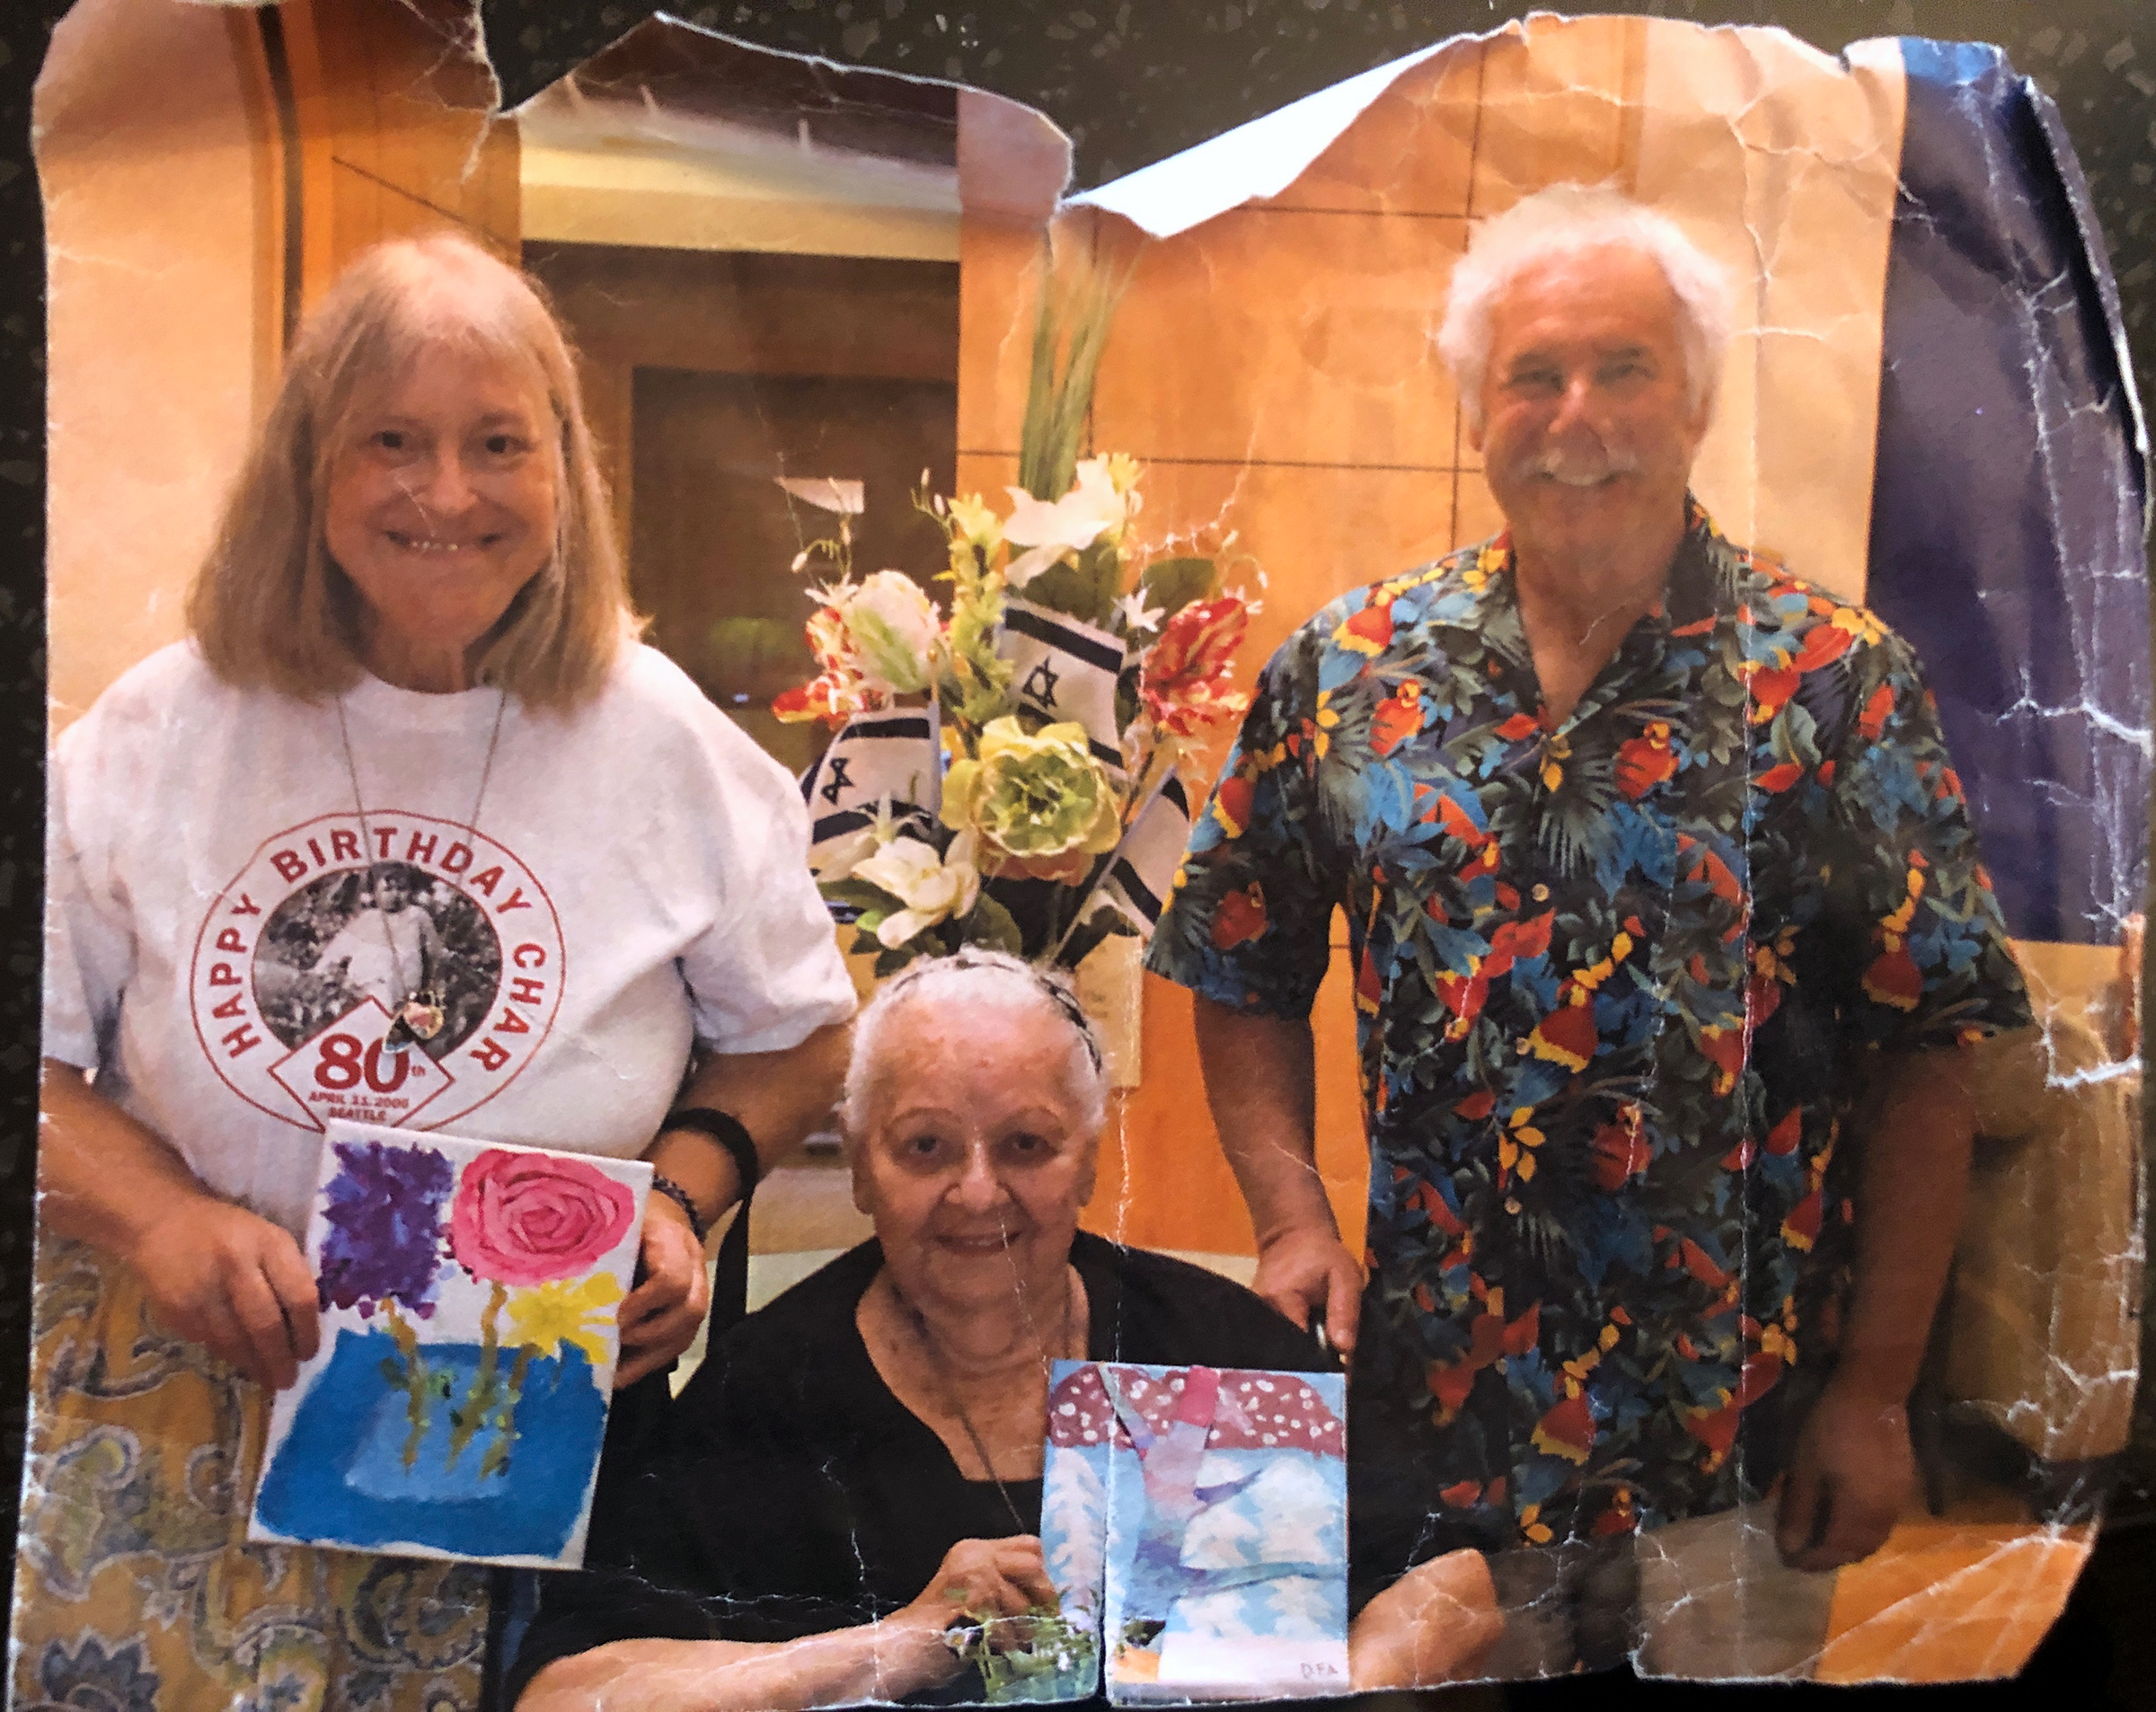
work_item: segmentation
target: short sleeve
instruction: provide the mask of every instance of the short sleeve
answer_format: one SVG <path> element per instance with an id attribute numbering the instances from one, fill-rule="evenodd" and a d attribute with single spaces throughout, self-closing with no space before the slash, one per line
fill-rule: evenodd
<path id="1" fill-rule="evenodd" d="M 98 1066 L 117 1029 L 121 997 L 133 969 L 135 949 L 131 920 L 122 897 L 111 883 L 106 843 L 90 819 L 97 797 L 97 734 L 102 726 L 94 712 L 64 736 L 49 769 L 41 1055 L 87 1070 Z"/>
<path id="2" fill-rule="evenodd" d="M 1338 885 L 1324 855 L 1315 776 L 1328 746 L 1326 710 L 1317 686 L 1319 654 L 1331 628 L 1327 611 L 1277 651 L 1263 673 L 1235 746 L 1192 832 L 1168 907 L 1156 926 L 1147 959 L 1151 971 L 1230 1008 L 1294 1019 L 1308 1016 L 1329 965 L 1328 932 Z"/>
<path id="3" fill-rule="evenodd" d="M 724 1054 L 773 1053 L 799 1044 L 821 1027 L 846 1020 L 855 1010 L 856 993 L 837 944 L 833 923 L 808 867 L 808 820 L 796 782 L 723 714 L 713 709 L 704 744 L 717 780 L 718 813 L 710 830 L 720 897 L 716 923 L 683 955 L 683 974 L 693 996 L 695 1032 L 700 1041 Z"/>
<path id="4" fill-rule="evenodd" d="M 1836 755 L 1831 782 L 1827 921 L 1847 971 L 1841 1002 L 1850 1037 L 1859 1046 L 1902 1052 L 1948 1046 L 2030 1023 L 2028 998 L 1930 693 L 1907 644 L 1889 634 L 1875 646 L 1851 654 L 1849 728 Z"/>

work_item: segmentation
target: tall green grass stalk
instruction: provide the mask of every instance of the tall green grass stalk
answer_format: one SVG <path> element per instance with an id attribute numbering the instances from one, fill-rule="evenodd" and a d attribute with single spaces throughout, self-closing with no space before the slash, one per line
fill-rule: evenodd
<path id="1" fill-rule="evenodd" d="M 1129 277 L 1128 269 L 1115 276 L 1091 257 L 1059 260 L 1048 251 L 1037 313 L 1020 447 L 1020 484 L 1036 499 L 1051 503 L 1071 489 L 1085 437 L 1100 364 L 1110 323 Z"/>

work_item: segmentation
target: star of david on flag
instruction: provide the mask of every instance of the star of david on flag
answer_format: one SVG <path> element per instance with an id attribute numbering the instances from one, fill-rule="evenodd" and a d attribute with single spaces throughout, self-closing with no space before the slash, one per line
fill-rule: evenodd
<path id="1" fill-rule="evenodd" d="M 824 754 L 802 778 L 802 790 L 811 815 L 810 865 L 815 867 L 828 846 L 870 825 L 886 797 L 895 816 L 917 811 L 933 818 L 941 804 L 940 722 L 936 707 L 888 710 L 858 714 L 835 735 Z"/>
<path id="2" fill-rule="evenodd" d="M 1077 722 L 1086 730 L 1091 753 L 1115 777 L 1122 777 L 1124 766 L 1116 714 L 1116 684 L 1125 664 L 1125 645 L 1119 638 L 1060 613 L 1014 598 L 1006 600 L 997 643 L 997 654 L 1012 664 L 1012 691 L 1020 702 L 1053 723 Z"/>

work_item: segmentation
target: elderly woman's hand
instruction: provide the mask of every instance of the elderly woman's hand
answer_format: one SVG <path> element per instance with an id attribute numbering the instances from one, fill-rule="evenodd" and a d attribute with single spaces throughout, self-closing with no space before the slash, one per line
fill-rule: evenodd
<path id="1" fill-rule="evenodd" d="M 641 1280 L 623 1302 L 619 1319 L 622 1351 L 614 1382 L 618 1390 L 667 1365 L 692 1344 L 708 1312 L 711 1291 L 702 1248 L 685 1213 L 671 1199 L 653 1193 L 647 1200 L 640 1259 Z"/>
<path id="2" fill-rule="evenodd" d="M 1416 1566 L 1367 1604 L 1352 1625 L 1349 1639 L 1350 1683 L 1357 1692 L 1427 1687 L 1470 1676 L 1504 1632 L 1488 1560 L 1479 1551 L 1457 1550 Z"/>
<path id="3" fill-rule="evenodd" d="M 968 1622 L 1058 1608 L 1058 1595 L 1046 1571 L 1040 1540 L 1035 1536 L 1019 1536 L 997 1540 L 962 1539 L 949 1549 L 932 1581 L 914 1601 L 878 1626 L 878 1695 L 893 1699 L 950 1681 L 959 1672 L 960 1661 L 943 1639 L 948 1629 Z"/>

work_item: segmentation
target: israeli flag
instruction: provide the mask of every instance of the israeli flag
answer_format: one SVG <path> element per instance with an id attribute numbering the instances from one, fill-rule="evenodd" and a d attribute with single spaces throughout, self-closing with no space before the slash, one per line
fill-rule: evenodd
<path id="1" fill-rule="evenodd" d="M 1064 614 L 1016 599 L 1006 599 L 997 648 L 998 655 L 1012 664 L 1012 691 L 1021 703 L 1052 722 L 1077 722 L 1086 730 L 1091 754 L 1118 779 L 1125 770 L 1116 717 L 1116 684 L 1127 657 L 1122 640 Z"/>
<path id="2" fill-rule="evenodd" d="M 802 790 L 811 816 L 810 866 L 817 867 L 827 846 L 871 825 L 884 799 L 897 816 L 917 811 L 933 819 L 941 805 L 940 725 L 938 710 L 932 703 L 925 709 L 886 710 L 858 714 L 835 734 L 821 757 L 802 778 Z"/>
<path id="3" fill-rule="evenodd" d="M 1187 843 L 1192 818 L 1188 795 L 1180 781 L 1171 769 L 1133 820 L 1081 920 L 1104 904 L 1127 919 L 1141 935 L 1149 935 L 1158 920 Z"/>

